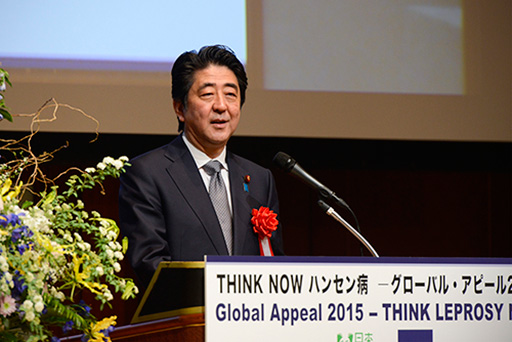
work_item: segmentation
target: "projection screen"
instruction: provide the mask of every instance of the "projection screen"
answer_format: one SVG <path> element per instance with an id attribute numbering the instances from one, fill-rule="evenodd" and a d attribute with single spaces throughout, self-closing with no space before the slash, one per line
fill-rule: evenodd
<path id="1" fill-rule="evenodd" d="M 332 1 L 284 0 L 280 1 L 260 0 L 214 2 L 202 0 L 192 2 L 146 1 L 90 1 L 86 3 L 52 0 L 40 3 L 23 0 L 3 5 L 7 20 L 4 46 L 0 52 L 2 67 L 9 70 L 14 87 L 7 90 L 5 96 L 12 113 L 34 113 L 49 97 L 80 109 L 99 120 L 101 133 L 176 134 L 177 125 L 170 96 L 170 69 L 173 59 L 183 51 L 197 49 L 206 44 L 224 44 L 230 46 L 246 65 L 249 77 L 249 89 L 237 135 L 247 136 L 476 141 L 512 141 L 512 74 L 511 3 L 505 0 L 488 2 L 449 0 L 346 0 Z M 64 108 L 55 122 L 41 125 L 42 131 L 89 132 L 96 128 L 94 123 Z M 0 130 L 28 130 L 28 118 L 16 118 L 14 124 L 2 122 Z"/>

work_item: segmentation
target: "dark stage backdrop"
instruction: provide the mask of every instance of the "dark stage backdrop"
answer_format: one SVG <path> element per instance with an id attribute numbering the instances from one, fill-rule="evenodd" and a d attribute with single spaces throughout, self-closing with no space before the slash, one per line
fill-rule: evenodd
<path id="1" fill-rule="evenodd" d="M 276 168 L 271 161 L 276 152 L 283 151 L 296 159 L 302 167 L 348 203 L 358 218 L 362 233 L 381 256 L 442 257 L 512 257 L 512 143 L 408 141 L 233 137 L 229 146 L 232 151 L 271 169 L 276 179 L 281 207 L 279 219 L 283 225 L 285 252 L 289 255 L 324 256 L 361 256 L 361 247 L 357 239 L 338 223 L 321 211 L 317 204 L 317 194 L 294 177 Z M 173 136 L 147 135 L 101 134 L 96 142 L 89 143 L 95 134 L 69 133 L 38 133 L 33 144 L 36 150 L 49 151 L 68 141 L 70 146 L 56 153 L 55 160 L 43 166 L 48 175 L 56 175 L 70 166 L 88 167 L 96 165 L 105 156 L 118 157 L 122 155 L 132 157 L 170 141 Z M 98 210 L 103 216 L 118 219 L 117 193 L 119 185 L 117 179 L 106 182 L 106 196 L 94 190 L 83 195 L 87 210 Z M 142 295 L 138 299 L 125 302 L 116 297 L 113 309 L 106 309 L 104 313 L 97 312 L 98 316 L 118 314 L 118 325 L 128 324 Z M 348 212 L 340 208 L 334 208 L 350 223 L 355 226 L 355 221 Z M 25 133 L 2 132 L 2 138 L 22 137 Z M 125 261 L 123 267 L 124 275 L 133 277 L 130 267 Z"/>

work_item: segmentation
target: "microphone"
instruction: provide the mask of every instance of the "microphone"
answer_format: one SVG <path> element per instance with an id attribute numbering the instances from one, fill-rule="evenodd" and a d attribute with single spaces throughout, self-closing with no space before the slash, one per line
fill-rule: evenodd
<path id="1" fill-rule="evenodd" d="M 362 237 L 357 217 L 347 203 L 340 198 L 331 190 L 318 181 L 301 168 L 299 164 L 291 157 L 285 153 L 279 152 L 273 157 L 273 162 L 280 168 L 286 172 L 292 174 L 308 185 L 317 190 L 321 198 L 318 202 L 319 206 L 329 215 L 335 218 L 339 222 L 343 224 L 347 229 L 359 239 L 361 243 L 367 247 L 374 256 L 378 257 L 378 255 L 368 242 Z M 329 206 L 322 199 L 327 200 L 331 199 L 335 201 L 335 203 L 347 209 L 352 215 L 356 223 L 357 230 L 354 229 Z M 363 251 L 361 249 L 361 255 L 363 255 Z"/>
<path id="2" fill-rule="evenodd" d="M 320 196 L 325 200 L 332 199 L 338 204 L 350 210 L 350 208 L 347 203 L 338 197 L 336 195 L 333 191 L 328 188 L 314 178 L 305 171 L 302 168 L 292 157 L 283 152 L 279 152 L 273 157 L 273 162 L 280 168 L 286 172 L 292 174 L 298 178 L 305 183 L 318 191 Z"/>

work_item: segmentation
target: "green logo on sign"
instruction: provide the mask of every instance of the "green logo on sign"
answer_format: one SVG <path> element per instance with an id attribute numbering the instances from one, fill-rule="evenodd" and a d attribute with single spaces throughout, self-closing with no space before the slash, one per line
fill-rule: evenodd
<path id="1" fill-rule="evenodd" d="M 353 333 L 349 333 L 345 335 L 346 337 L 344 338 L 344 335 L 340 333 L 337 336 L 337 342 L 374 342 L 373 335 L 373 333 L 369 333 L 365 332 L 366 333 L 360 332 L 357 332 Z"/>

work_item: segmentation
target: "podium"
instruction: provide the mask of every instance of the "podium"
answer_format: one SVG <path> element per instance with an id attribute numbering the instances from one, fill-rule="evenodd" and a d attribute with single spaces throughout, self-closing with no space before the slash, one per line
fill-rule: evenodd
<path id="1" fill-rule="evenodd" d="M 205 287 L 204 278 L 204 272 L 205 262 L 161 262 L 154 274 L 144 294 L 131 322 L 132 324 L 173 317 L 184 317 L 193 314 L 204 314 L 204 291 Z"/>
<path id="2" fill-rule="evenodd" d="M 187 315 L 179 316 L 153 321 L 118 327 L 110 335 L 112 341 L 135 342 L 143 341 L 154 342 L 204 342 L 204 329 L 205 327 L 204 314 L 189 314 Z M 81 342 L 81 336 L 74 336 L 70 337 L 61 338 L 60 341 L 73 342 Z"/>
<path id="3" fill-rule="evenodd" d="M 439 258 L 305 257 L 239 257 L 209 256 L 204 263 L 161 263 L 138 308 L 131 325 L 117 328 L 111 335 L 113 341 L 204 341 L 208 342 L 255 341 L 349 341 L 446 342 L 456 340 L 473 341 L 487 340 L 506 341 L 512 333 L 512 259 Z"/>
<path id="4" fill-rule="evenodd" d="M 204 293 L 204 262 L 162 262 L 153 276 L 137 308 L 130 325 L 115 328 L 110 336 L 113 341 L 134 342 L 142 341 L 155 342 L 205 342 Z M 63 337 L 60 341 L 81 342 L 81 336 Z"/>

